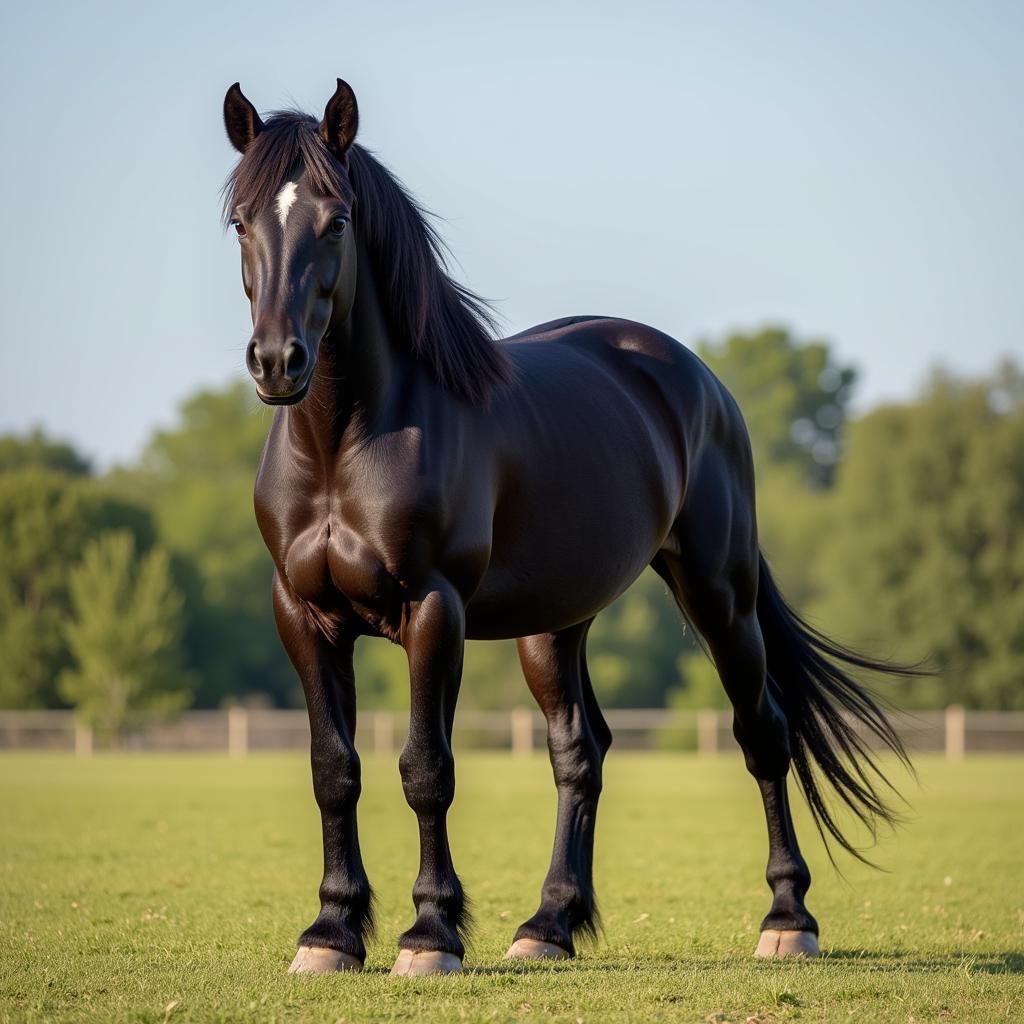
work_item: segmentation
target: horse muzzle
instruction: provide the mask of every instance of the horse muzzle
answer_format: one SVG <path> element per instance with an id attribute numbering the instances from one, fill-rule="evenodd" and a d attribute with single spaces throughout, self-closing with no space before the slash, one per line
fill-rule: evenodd
<path id="1" fill-rule="evenodd" d="M 283 343 L 255 337 L 249 341 L 246 352 L 246 365 L 256 385 L 257 396 L 265 403 L 272 405 L 288 405 L 300 402 L 307 392 L 315 364 L 315 359 L 304 342 L 296 337 L 289 337 Z"/>

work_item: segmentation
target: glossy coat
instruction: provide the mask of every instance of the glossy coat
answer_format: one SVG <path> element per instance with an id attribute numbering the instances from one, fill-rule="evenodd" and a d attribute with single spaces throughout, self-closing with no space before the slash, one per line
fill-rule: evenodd
<path id="1" fill-rule="evenodd" d="M 353 144 L 359 120 L 354 95 L 341 80 L 321 122 L 290 112 L 263 121 L 235 85 L 225 99 L 225 124 L 242 159 L 228 185 L 226 211 L 242 238 L 243 282 L 252 304 L 254 331 L 246 357 L 262 399 L 278 405 L 254 488 L 257 520 L 276 567 L 272 596 L 280 635 L 303 685 L 310 714 L 314 792 L 323 818 L 325 867 L 319 916 L 299 943 L 341 950 L 363 960 L 372 898 L 359 851 L 356 814 L 360 785 L 352 653 L 357 637 L 382 637 L 406 648 L 410 671 L 410 730 L 399 764 L 405 795 L 419 822 L 421 859 L 413 894 L 417 917 L 399 945 L 462 955 L 467 906 L 447 845 L 446 814 L 454 796 L 454 763 L 450 743 L 466 638 L 516 638 L 528 686 L 546 716 L 558 801 L 554 850 L 539 909 L 515 934 L 574 951 L 574 938 L 595 929 L 592 854 L 603 759 L 612 741 L 586 672 L 586 634 L 595 616 L 652 564 L 706 641 L 735 710 L 735 731 L 763 796 L 769 831 L 772 906 L 763 928 L 818 931 L 803 901 L 810 879 L 791 824 L 785 780 L 792 759 L 820 825 L 843 843 L 811 773 L 812 762 L 864 818 L 889 813 L 869 781 L 844 764 L 843 753 L 865 766 L 867 749 L 839 711 L 850 712 L 897 750 L 900 746 L 871 698 L 838 665 L 878 666 L 816 635 L 784 604 L 759 552 L 750 448 L 740 411 L 724 387 L 693 353 L 652 327 L 604 316 L 573 317 L 548 323 L 496 344 L 488 340 L 483 304 L 447 278 L 431 231 L 410 198 L 370 155 Z M 284 217 L 275 197 L 291 181 L 296 195 Z"/>

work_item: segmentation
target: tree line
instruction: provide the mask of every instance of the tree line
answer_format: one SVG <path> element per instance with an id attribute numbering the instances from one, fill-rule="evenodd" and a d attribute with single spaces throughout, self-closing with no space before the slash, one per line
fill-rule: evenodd
<path id="1" fill-rule="evenodd" d="M 916 399 L 849 416 L 857 375 L 824 342 L 799 340 L 783 329 L 768 328 L 701 343 L 697 351 L 735 394 L 750 429 L 758 475 L 758 512 L 763 548 L 791 600 L 825 632 L 873 654 L 928 666 L 933 675 L 878 683 L 895 704 L 918 709 L 958 702 L 977 708 L 1024 708 L 1024 374 L 1009 360 L 984 379 L 968 380 L 937 370 Z M 176 426 L 154 433 L 136 462 L 98 474 L 74 447 L 37 431 L 0 440 L 0 707 L 74 707 L 99 730 L 114 734 L 151 715 L 238 702 L 282 706 L 301 704 L 301 691 L 275 635 L 269 592 L 271 565 L 253 520 L 251 490 L 269 418 L 244 382 L 196 394 L 181 406 Z M 589 644 L 591 676 L 605 706 L 726 706 L 716 675 L 657 577 L 649 571 L 595 622 Z M 476 707 L 509 707 L 529 701 L 512 643 L 469 643 L 462 701 Z M 405 654 L 385 641 L 364 639 L 357 646 L 357 683 L 363 707 L 403 707 L 408 700 Z"/>

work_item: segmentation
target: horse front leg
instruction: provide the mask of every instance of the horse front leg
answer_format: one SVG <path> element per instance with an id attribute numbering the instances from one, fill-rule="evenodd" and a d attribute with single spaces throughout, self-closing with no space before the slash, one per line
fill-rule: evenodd
<path id="1" fill-rule="evenodd" d="M 400 952 L 391 975 L 425 975 L 461 972 L 464 947 L 461 935 L 467 924 L 466 903 L 462 886 L 454 870 L 447 834 L 447 813 L 455 795 L 454 760 L 450 743 L 455 707 L 461 678 L 465 632 L 464 602 L 447 581 L 435 576 L 421 598 L 411 604 L 402 639 L 409 660 L 411 691 L 409 735 L 398 762 L 407 801 L 417 818 L 420 838 L 420 869 L 412 893 L 417 915 L 415 923 L 399 939 Z"/>
<path id="2" fill-rule="evenodd" d="M 597 912 L 593 883 L 593 856 L 596 815 L 602 784 L 602 764 L 612 738 L 594 696 L 586 664 L 585 645 L 589 621 L 557 633 L 520 638 L 517 644 L 526 679 L 547 720 L 549 753 L 558 793 L 558 809 L 553 852 L 538 911 L 518 929 L 506 957 L 512 959 L 561 959 L 575 955 L 575 936 L 594 936 L 597 925 Z"/>
<path id="3" fill-rule="evenodd" d="M 365 937 L 372 929 L 371 889 L 360 856 L 355 810 L 361 789 L 360 762 L 353 743 L 355 728 L 355 689 L 352 663 L 355 635 L 344 630 L 333 644 L 315 627 L 281 578 L 274 577 L 274 610 L 280 636 L 303 685 L 310 723 L 313 790 L 322 818 L 324 871 L 319 893 L 321 909 L 314 923 L 302 933 L 289 973 L 321 973 L 362 969 L 366 954 Z"/>

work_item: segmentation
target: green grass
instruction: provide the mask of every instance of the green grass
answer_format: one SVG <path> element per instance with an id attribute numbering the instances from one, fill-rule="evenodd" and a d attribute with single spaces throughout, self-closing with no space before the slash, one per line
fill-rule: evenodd
<path id="1" fill-rule="evenodd" d="M 979 758 L 957 765 L 922 759 L 920 789 L 907 782 L 914 820 L 875 851 L 888 874 L 844 862 L 845 879 L 833 872 L 802 808 L 797 822 L 815 878 L 808 903 L 821 922 L 824 958 L 816 962 L 757 962 L 750 956 L 769 900 L 763 877 L 766 843 L 757 792 L 735 757 L 704 760 L 682 755 L 611 754 L 599 823 L 596 870 L 606 935 L 573 964 L 521 966 L 501 961 L 516 925 L 533 911 L 549 854 L 554 801 L 546 760 L 462 754 L 451 833 L 455 860 L 475 904 L 476 931 L 461 978 L 388 979 L 398 933 L 411 921 L 410 890 L 418 859 L 414 818 L 404 804 L 394 759 L 366 758 L 360 819 L 365 860 L 378 896 L 378 930 L 363 975 L 286 977 L 296 935 L 315 915 L 319 865 L 319 827 L 304 758 L 262 755 L 242 762 L 207 756 L 0 756 L 0 1020 L 63 1021 L 568 1021 L 1004 1021 L 1024 1018 L 1024 760 Z"/>

